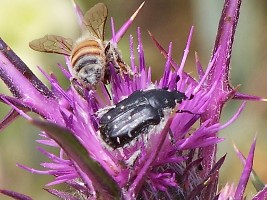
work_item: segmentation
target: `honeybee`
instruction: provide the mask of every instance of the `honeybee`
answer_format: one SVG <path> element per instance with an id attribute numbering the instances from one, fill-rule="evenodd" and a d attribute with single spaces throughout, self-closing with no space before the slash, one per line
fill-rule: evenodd
<path id="1" fill-rule="evenodd" d="M 108 63 L 111 62 L 115 68 L 115 71 L 121 74 L 132 74 L 129 66 L 123 61 L 117 48 L 110 42 L 104 41 L 104 29 L 108 13 L 107 7 L 102 3 L 98 3 L 90 9 L 84 14 L 81 37 L 74 42 L 70 39 L 54 35 L 47 35 L 42 38 L 31 41 L 28 45 L 34 50 L 43 52 L 60 54 L 70 56 L 71 66 L 71 73 L 74 79 L 75 79 L 84 87 L 94 87 L 101 81 L 108 83 L 110 76 Z"/>

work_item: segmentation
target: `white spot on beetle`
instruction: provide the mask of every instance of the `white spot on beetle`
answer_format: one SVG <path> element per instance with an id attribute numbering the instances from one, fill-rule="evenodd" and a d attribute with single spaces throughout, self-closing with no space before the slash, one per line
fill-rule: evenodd
<path id="1" fill-rule="evenodd" d="M 128 135 L 131 139 L 132 135 L 130 132 L 131 131 L 128 131 Z"/>
<path id="2" fill-rule="evenodd" d="M 120 144 L 120 138 L 118 137 L 116 138 L 118 143 Z"/>

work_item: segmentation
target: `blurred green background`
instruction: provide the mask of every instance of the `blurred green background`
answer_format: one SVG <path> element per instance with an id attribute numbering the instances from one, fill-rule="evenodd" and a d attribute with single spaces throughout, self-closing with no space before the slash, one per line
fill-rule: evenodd
<path id="1" fill-rule="evenodd" d="M 197 51 L 204 67 L 209 61 L 215 38 L 222 7 L 224 1 L 204 0 L 199 1 L 193 0 L 182 1 L 172 0 L 147 0 L 143 8 L 131 28 L 120 42 L 119 46 L 125 60 L 129 61 L 129 34 L 136 36 L 136 27 L 141 26 L 147 65 L 154 67 L 153 79 L 157 79 L 161 75 L 165 61 L 153 44 L 146 31 L 150 30 L 166 49 L 171 40 L 173 43 L 173 57 L 179 64 L 191 25 L 195 26 L 194 34 L 189 56 L 186 63 L 186 71 L 195 75 L 194 52 Z M 28 47 L 29 41 L 41 37 L 46 34 L 54 34 L 72 38 L 79 38 L 79 29 L 70 0 L 0 0 L 0 35 L 42 81 L 47 82 L 37 69 L 37 64 L 49 72 L 53 71 L 61 80 L 66 88 L 69 84 L 56 67 L 57 63 L 65 64 L 62 56 L 35 52 Z M 267 98 L 267 11 L 267 0 L 262 0 L 256 1 L 244 1 L 241 10 L 240 20 L 236 34 L 231 63 L 231 78 L 233 87 L 242 84 L 239 91 Z M 47 159 L 35 149 L 38 145 L 35 141 L 38 137 L 38 130 L 28 124 L 25 120 L 20 118 L 13 123 L 0 134 L 0 188 L 11 189 L 31 196 L 35 199 L 54 199 L 41 188 L 52 179 L 52 177 L 35 175 L 16 167 L 16 162 L 35 168 L 41 169 L 39 163 Z M 248 102 L 246 107 L 242 114 L 236 122 L 219 134 L 226 140 L 219 145 L 219 155 L 227 154 L 227 159 L 221 173 L 220 186 L 232 181 L 237 182 L 242 170 L 242 165 L 233 150 L 232 142 L 236 144 L 246 156 L 254 136 L 257 134 L 257 145 L 254 163 L 254 168 L 263 181 L 267 182 L 267 168 L 265 164 L 267 148 L 267 102 Z M 109 9 L 109 15 L 114 17 L 117 28 L 121 26 L 142 2 L 142 0 L 129 1 L 121 0 L 104 0 Z M 225 107 L 222 118 L 222 123 L 226 122 L 236 111 L 242 102 L 232 101 Z M 78 2 L 85 11 L 99 1 L 80 0 Z M 9 110 L 7 106 L 1 104 L 0 112 L 2 118 Z M 250 184 L 247 190 L 248 196 L 256 192 Z M 110 38 L 109 20 L 106 27 L 106 39 Z M 1 93 L 9 93 L 1 81 Z M 1 196 L 0 199 L 8 199 Z"/>

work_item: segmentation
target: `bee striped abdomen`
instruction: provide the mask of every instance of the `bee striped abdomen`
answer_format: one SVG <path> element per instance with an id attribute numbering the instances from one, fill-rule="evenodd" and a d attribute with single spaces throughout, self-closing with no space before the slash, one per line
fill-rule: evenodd
<path id="1" fill-rule="evenodd" d="M 101 81 L 105 80 L 104 79 L 106 67 L 106 58 L 104 52 L 104 47 L 101 41 L 97 39 L 89 39 L 82 41 L 78 42 L 76 46 L 73 48 L 71 56 L 71 64 L 73 69 L 73 73 L 74 77 L 78 79 L 79 82 L 85 85 L 89 85 L 94 86 Z"/>
<path id="2" fill-rule="evenodd" d="M 78 60 L 85 56 L 91 56 L 95 59 L 97 57 L 102 60 L 104 59 L 103 46 L 98 42 L 94 40 L 87 40 L 85 41 L 80 43 L 73 49 L 71 59 L 71 63 L 73 67 L 74 67 Z"/>

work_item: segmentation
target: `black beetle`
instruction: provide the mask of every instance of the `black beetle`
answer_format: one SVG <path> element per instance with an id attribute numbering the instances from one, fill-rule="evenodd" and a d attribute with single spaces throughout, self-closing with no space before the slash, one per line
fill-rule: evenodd
<path id="1" fill-rule="evenodd" d="M 112 108 L 105 113 L 100 119 L 99 126 L 100 124 L 100 136 L 108 145 L 114 149 L 125 146 L 127 144 L 142 133 L 147 133 L 151 127 L 159 124 L 164 117 L 164 111 L 168 109 L 173 109 L 179 103 L 180 103 L 187 98 L 184 93 L 177 91 L 169 91 L 166 89 L 151 89 L 146 91 L 138 90 L 136 91 L 126 98 L 118 103 Z"/>

